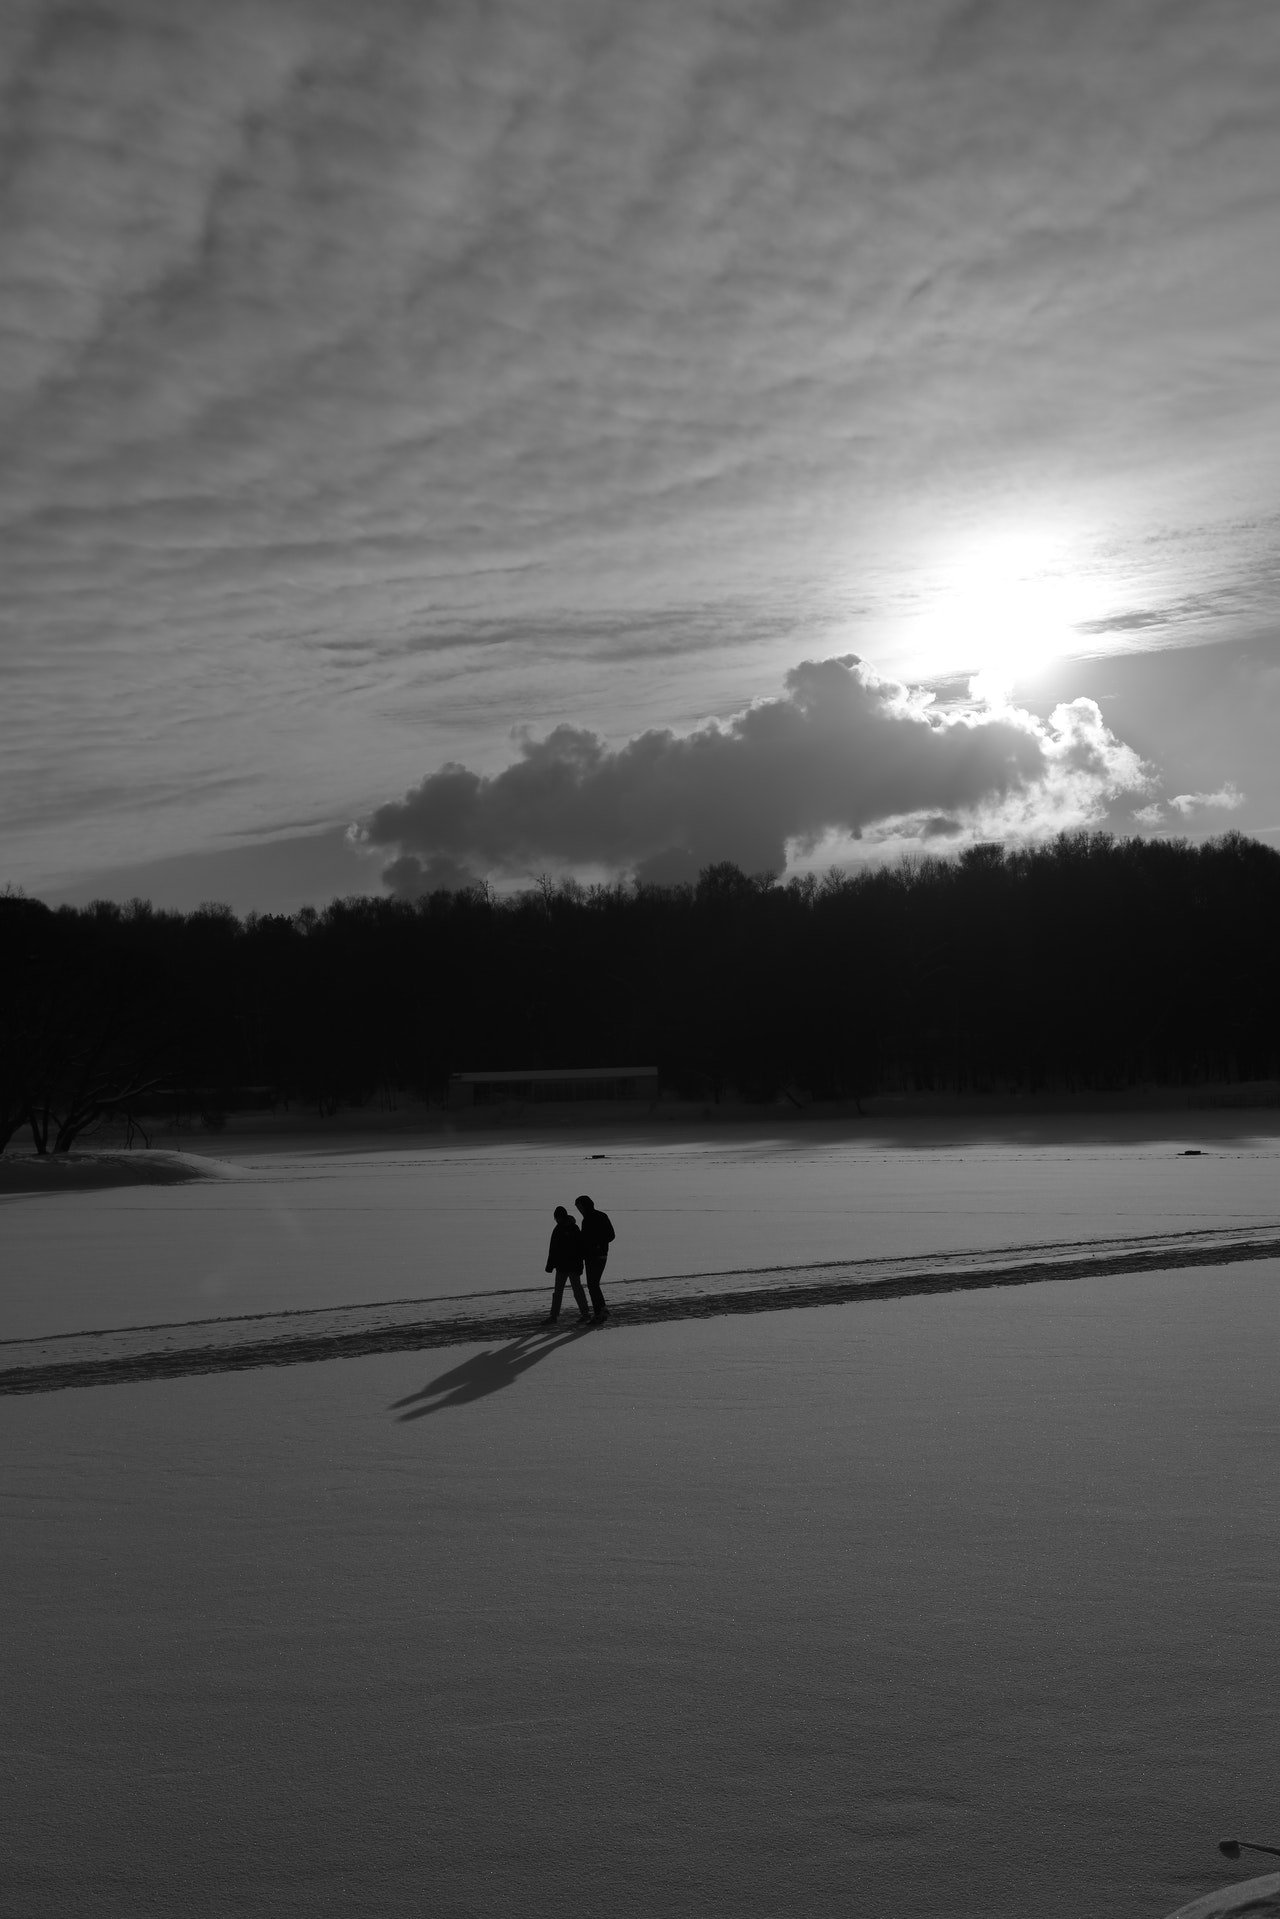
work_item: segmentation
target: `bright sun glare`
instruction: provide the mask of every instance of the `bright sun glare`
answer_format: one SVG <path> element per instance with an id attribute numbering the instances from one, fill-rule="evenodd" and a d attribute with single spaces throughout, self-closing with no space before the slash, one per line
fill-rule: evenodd
<path id="1" fill-rule="evenodd" d="M 1027 535 L 1008 534 L 966 547 L 938 570 L 925 589 L 927 604 L 920 635 L 927 653 L 943 670 L 969 674 L 973 696 L 995 702 L 1008 698 L 1014 687 L 1034 676 L 1071 647 L 1081 620 L 1089 616 L 1091 596 L 1083 580 L 1072 575 L 1068 557 L 1060 543 Z"/>

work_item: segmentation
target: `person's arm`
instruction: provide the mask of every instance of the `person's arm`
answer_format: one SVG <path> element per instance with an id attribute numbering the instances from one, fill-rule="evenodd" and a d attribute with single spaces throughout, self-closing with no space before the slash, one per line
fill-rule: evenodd
<path id="1" fill-rule="evenodd" d="M 549 1273 L 555 1271 L 556 1234 L 553 1229 L 550 1243 L 546 1265 L 544 1271 Z"/>

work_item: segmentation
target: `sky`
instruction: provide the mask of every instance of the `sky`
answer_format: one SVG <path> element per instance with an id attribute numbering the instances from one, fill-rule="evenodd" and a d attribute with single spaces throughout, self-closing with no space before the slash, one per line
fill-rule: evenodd
<path id="1" fill-rule="evenodd" d="M 1280 845 L 1280 546 L 1280 13 L 1271 0 L 530 0 L 76 0 L 6 0 L 0 32 L 0 880 L 51 900 L 127 897 L 286 911 L 336 895 L 560 875 L 682 878 L 715 858 L 782 873 L 1086 827 L 1199 838 L 1235 827 Z"/>

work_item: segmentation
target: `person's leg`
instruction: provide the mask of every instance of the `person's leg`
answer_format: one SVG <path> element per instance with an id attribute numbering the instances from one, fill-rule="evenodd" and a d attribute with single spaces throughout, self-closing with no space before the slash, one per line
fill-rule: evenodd
<path id="1" fill-rule="evenodd" d="M 557 1320 L 560 1312 L 567 1275 L 564 1270 L 557 1270 L 554 1277 L 553 1299 L 548 1317 L 551 1322 Z"/>
<path id="2" fill-rule="evenodd" d="M 591 1310 L 583 1284 L 581 1272 L 570 1273 L 570 1281 L 580 1317 L 584 1320 L 591 1319 Z"/>
<path id="3" fill-rule="evenodd" d="M 586 1261 L 585 1269 L 587 1285 L 590 1294 L 594 1318 L 598 1321 L 608 1317 L 608 1310 L 603 1297 L 600 1283 L 606 1260 L 602 1258 L 594 1258 Z"/>

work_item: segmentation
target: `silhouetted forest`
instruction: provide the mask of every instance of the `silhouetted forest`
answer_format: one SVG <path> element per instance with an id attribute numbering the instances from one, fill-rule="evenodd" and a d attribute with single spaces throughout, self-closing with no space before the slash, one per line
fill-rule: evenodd
<path id="1" fill-rule="evenodd" d="M 1277 954 L 1280 949 L 1280 853 L 1235 833 L 1202 845 L 1082 832 L 1033 849 L 976 846 L 957 860 L 923 858 L 854 874 L 776 883 L 718 864 L 690 887 L 543 885 L 502 900 L 481 889 L 415 899 L 355 898 L 292 916 L 236 916 L 218 905 L 179 915 L 135 902 L 53 910 L 17 894 L 0 897 L 0 1144 L 28 1125 L 39 1150 L 63 1150 L 105 1115 L 190 1110 L 212 1116 L 246 1100 L 313 1103 L 324 1112 L 392 1091 L 442 1099 L 453 1070 L 657 1063 L 666 1092 L 705 1100 L 861 1097 L 879 1091 L 1075 1091 L 1276 1077 L 1280 1072 Z"/>

